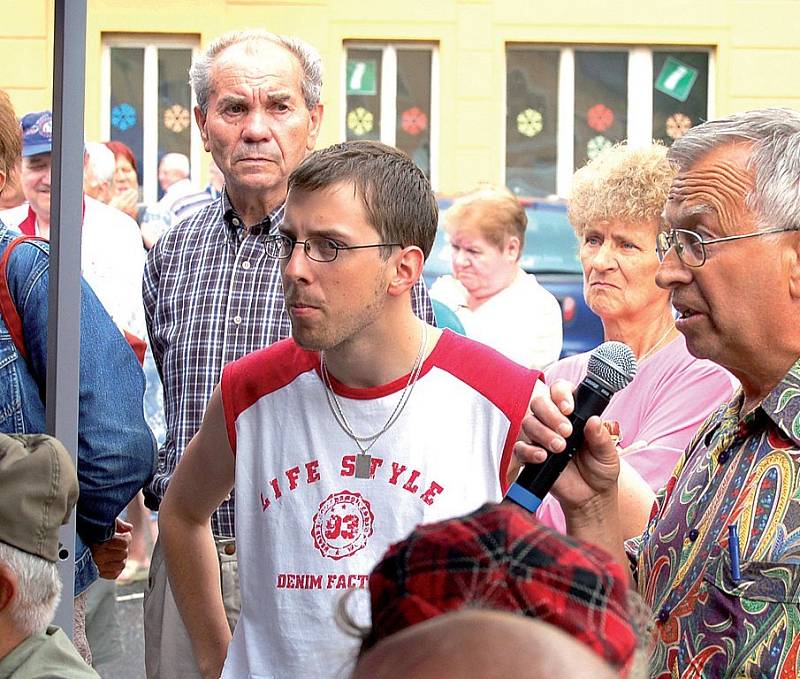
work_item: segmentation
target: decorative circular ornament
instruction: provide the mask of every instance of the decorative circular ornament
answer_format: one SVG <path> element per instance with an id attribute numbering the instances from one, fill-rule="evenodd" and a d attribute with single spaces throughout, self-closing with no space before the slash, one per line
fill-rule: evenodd
<path id="1" fill-rule="evenodd" d="M 611 147 L 613 145 L 611 141 L 602 135 L 597 135 L 589 140 L 587 144 L 587 156 L 589 160 L 593 160 L 604 150 Z"/>
<path id="2" fill-rule="evenodd" d="M 111 116 L 111 123 L 114 128 L 124 131 L 136 125 L 137 121 L 137 113 L 133 106 L 126 102 L 117 105 L 112 109 Z"/>
<path id="3" fill-rule="evenodd" d="M 543 127 L 543 116 L 539 111 L 531 108 L 527 108 L 519 113 L 516 119 L 518 131 L 524 136 L 529 137 L 534 137 L 542 131 Z"/>
<path id="4" fill-rule="evenodd" d="M 688 116 L 679 112 L 668 117 L 665 124 L 665 129 L 667 136 L 674 140 L 681 138 L 692 126 L 692 121 Z"/>
<path id="5" fill-rule="evenodd" d="M 609 129 L 614 121 L 614 113 L 610 108 L 601 103 L 598 103 L 587 110 L 587 123 L 591 129 L 601 133 Z"/>
<path id="6" fill-rule="evenodd" d="M 369 502 L 358 493 L 345 490 L 328 496 L 319 506 L 318 511 L 313 517 L 311 533 L 315 546 L 324 557 L 338 560 L 352 555 L 365 547 L 374 530 L 374 517 Z"/>
<path id="7" fill-rule="evenodd" d="M 372 113 L 363 107 L 359 106 L 347 114 L 347 126 L 352 132 L 358 136 L 364 135 L 373 129 L 374 117 Z"/>
<path id="8" fill-rule="evenodd" d="M 422 110 L 417 107 L 413 107 L 403 112 L 401 116 L 401 127 L 408 135 L 416 136 L 428 127 L 428 120 L 427 116 Z"/>
<path id="9" fill-rule="evenodd" d="M 175 104 L 165 109 L 163 116 L 163 122 L 165 127 L 172 132 L 179 133 L 188 128 L 190 124 L 190 115 L 188 110 L 179 104 Z"/>

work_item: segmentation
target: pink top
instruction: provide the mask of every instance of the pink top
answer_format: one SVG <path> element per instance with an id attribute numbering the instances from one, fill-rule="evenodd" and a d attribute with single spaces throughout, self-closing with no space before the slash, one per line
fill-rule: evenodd
<path id="1" fill-rule="evenodd" d="M 623 457 L 638 472 L 655 492 L 665 485 L 676 463 L 699 426 L 718 405 L 729 400 L 738 383 L 731 374 L 711 361 L 695 359 L 687 350 L 684 337 L 680 335 L 639 365 L 637 375 L 629 386 L 614 395 L 603 415 L 604 420 L 618 420 L 620 427 L 619 447 L 623 449 L 638 441 L 645 441 L 648 445 Z M 585 377 L 589 352 L 560 360 L 545 371 L 545 380 L 550 385 L 557 379 L 565 379 L 576 385 Z M 555 498 L 548 494 L 536 514 L 543 523 L 560 531 L 565 532 L 565 521 L 560 506 Z"/>

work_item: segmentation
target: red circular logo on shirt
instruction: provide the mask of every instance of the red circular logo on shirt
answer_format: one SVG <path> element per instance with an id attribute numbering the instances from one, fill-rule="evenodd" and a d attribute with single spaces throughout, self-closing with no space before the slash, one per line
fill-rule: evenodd
<path id="1" fill-rule="evenodd" d="M 336 560 L 348 557 L 365 547 L 369 538 L 373 533 L 374 517 L 369 502 L 359 494 L 347 490 L 332 494 L 319 505 L 318 512 L 314 515 L 311 533 L 316 547 L 324 557 Z"/>

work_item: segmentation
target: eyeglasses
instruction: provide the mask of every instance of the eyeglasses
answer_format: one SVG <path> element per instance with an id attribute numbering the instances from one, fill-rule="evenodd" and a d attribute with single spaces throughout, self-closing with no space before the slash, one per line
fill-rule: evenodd
<path id="1" fill-rule="evenodd" d="M 692 267 L 702 267 L 706 260 L 706 245 L 784 232 L 797 231 L 799 227 L 788 227 L 786 228 L 776 228 L 760 231 L 707 240 L 703 240 L 696 232 L 682 229 L 675 229 L 659 232 L 656 241 L 656 249 L 659 260 L 663 261 L 670 248 L 674 247 L 679 258 L 686 265 Z"/>
<path id="2" fill-rule="evenodd" d="M 302 245 L 305 254 L 309 259 L 319 262 L 332 262 L 336 259 L 340 251 L 382 247 L 402 247 L 401 243 L 379 243 L 364 245 L 343 246 L 328 238 L 322 237 L 315 237 L 309 238 L 304 241 L 299 241 L 282 234 L 277 234 L 268 238 L 265 242 L 265 251 L 268 256 L 275 259 L 289 259 L 296 245 Z"/>

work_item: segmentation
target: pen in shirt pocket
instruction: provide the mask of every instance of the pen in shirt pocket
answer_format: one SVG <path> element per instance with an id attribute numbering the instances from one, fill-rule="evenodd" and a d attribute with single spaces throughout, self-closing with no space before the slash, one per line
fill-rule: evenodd
<path id="1" fill-rule="evenodd" d="M 731 567 L 731 574 L 733 582 L 737 583 L 741 580 L 740 559 L 740 551 L 738 535 L 738 524 L 732 524 L 728 526 L 728 545 Z"/>

